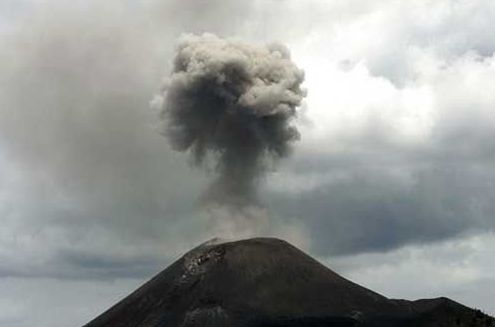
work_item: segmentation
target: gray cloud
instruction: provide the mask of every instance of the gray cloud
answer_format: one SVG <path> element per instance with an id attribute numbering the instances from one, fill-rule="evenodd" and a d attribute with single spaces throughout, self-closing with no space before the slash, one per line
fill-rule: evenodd
<path id="1" fill-rule="evenodd" d="M 412 243 L 427 243 L 489 228 L 493 229 L 495 225 L 490 218 L 490 214 L 493 210 L 493 190 L 491 186 L 495 178 L 489 167 L 468 167 L 457 164 L 447 166 L 438 166 L 433 164 L 422 167 L 394 167 L 371 169 L 365 167 L 345 168 L 335 168 L 334 173 L 336 177 L 323 182 L 313 189 L 295 193 L 291 196 L 284 195 L 273 196 L 273 206 L 288 216 L 304 220 L 310 227 L 314 252 L 322 255 L 333 254 L 344 254 L 374 251 L 385 251 Z"/>

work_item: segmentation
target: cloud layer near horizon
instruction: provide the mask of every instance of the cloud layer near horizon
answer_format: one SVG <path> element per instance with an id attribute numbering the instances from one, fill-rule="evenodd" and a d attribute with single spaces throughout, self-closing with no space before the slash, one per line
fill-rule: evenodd
<path id="1" fill-rule="evenodd" d="M 2 225 L 0 232 L 0 277 L 5 278 L 110 279 L 120 277 L 143 278 L 192 246 L 218 234 L 248 235 L 261 234 L 282 236 L 320 257 L 364 255 L 455 240 L 495 229 L 495 222 L 490 214 L 494 211 L 495 52 L 495 4 L 490 1 L 419 1 L 403 3 L 392 1 L 282 1 L 229 2 L 213 1 L 206 4 L 192 0 L 137 3 L 78 1 L 66 4 L 62 1 L 8 2 L 0 27 L 0 180 L 0 210 Z M 185 156 L 172 152 L 154 127 L 157 115 L 147 105 L 170 66 L 176 38 L 183 32 L 210 32 L 255 43 L 279 41 L 289 46 L 294 62 L 306 71 L 307 100 L 297 122 L 302 138 L 295 148 L 294 156 L 266 178 L 261 189 L 265 202 L 255 226 L 229 226 L 223 212 L 205 213 L 198 210 L 198 200 L 207 183 L 204 175 L 189 168 Z"/>

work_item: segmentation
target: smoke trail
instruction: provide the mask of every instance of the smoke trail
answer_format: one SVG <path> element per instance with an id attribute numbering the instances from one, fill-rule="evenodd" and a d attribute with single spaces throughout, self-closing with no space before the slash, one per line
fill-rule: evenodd
<path id="1" fill-rule="evenodd" d="M 181 37 L 178 47 L 171 76 L 164 83 L 162 94 L 155 99 L 161 111 L 161 117 L 165 122 L 166 127 L 164 133 L 175 150 L 191 153 L 196 165 L 204 164 L 206 158 L 211 156 L 216 162 L 216 171 L 218 175 L 206 195 L 207 200 L 235 205 L 244 205 L 256 201 L 256 183 L 266 170 L 266 159 L 276 159 L 286 156 L 290 148 L 290 143 L 299 138 L 299 132 L 290 123 L 305 94 L 301 87 L 304 77 L 303 71 L 291 61 L 288 49 L 281 45 L 256 46 L 218 37 L 212 34 L 197 35 L 185 35 Z"/>

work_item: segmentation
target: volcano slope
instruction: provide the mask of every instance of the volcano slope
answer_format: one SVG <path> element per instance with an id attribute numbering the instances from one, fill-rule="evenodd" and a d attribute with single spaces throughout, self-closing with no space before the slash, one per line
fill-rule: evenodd
<path id="1" fill-rule="evenodd" d="M 495 321 L 490 317 L 445 298 L 411 301 L 390 299 L 358 285 L 340 276 L 287 242 L 270 238 L 257 238 L 220 244 L 206 243 L 192 250 L 116 305 L 89 323 L 84 327 L 211 327 L 225 327 L 334 326 L 495 326 Z"/>

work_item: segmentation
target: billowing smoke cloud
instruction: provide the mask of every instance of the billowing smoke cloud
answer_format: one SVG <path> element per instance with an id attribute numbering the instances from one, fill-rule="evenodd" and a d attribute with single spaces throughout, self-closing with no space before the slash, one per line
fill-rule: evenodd
<path id="1" fill-rule="evenodd" d="M 299 133 L 291 123 L 297 109 L 306 93 L 301 87 L 305 74 L 291 61 L 289 51 L 285 46 L 277 44 L 258 46 L 218 37 L 212 34 L 198 35 L 185 35 L 180 39 L 171 76 L 164 83 L 162 94 L 156 99 L 155 104 L 159 106 L 165 125 L 164 133 L 168 138 L 174 150 L 190 153 L 195 164 L 202 165 L 210 158 L 214 160 L 217 178 L 205 194 L 206 200 L 230 205 L 241 206 L 256 201 L 256 184 L 265 171 L 268 162 L 284 157 L 288 154 L 291 142 L 299 138 Z"/>

